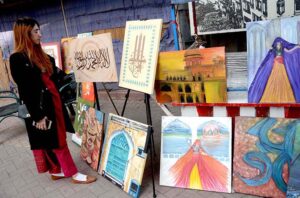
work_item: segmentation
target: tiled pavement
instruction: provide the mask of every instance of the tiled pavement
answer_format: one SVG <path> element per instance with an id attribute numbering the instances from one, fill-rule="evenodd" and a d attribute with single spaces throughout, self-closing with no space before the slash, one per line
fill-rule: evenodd
<path id="1" fill-rule="evenodd" d="M 87 185 L 80 185 L 72 184 L 69 179 L 64 179 L 56 181 L 52 181 L 47 173 L 43 174 L 38 174 L 34 163 L 33 156 L 30 149 L 25 128 L 23 121 L 17 118 L 11 117 L 0 123 L 0 198 L 13 198 L 18 197 L 37 198 L 41 197 L 46 198 L 64 198 L 68 197 L 75 198 L 92 198 L 96 197 L 111 198 L 130 197 L 117 187 L 88 167 L 86 163 L 80 159 L 79 153 L 80 148 L 71 141 L 71 136 L 68 134 L 68 141 L 69 147 L 75 162 L 81 172 L 97 176 L 98 180 L 94 183 Z M 199 197 L 212 198 L 223 198 L 231 197 L 235 198 L 250 197 L 249 195 L 208 192 L 167 187 L 159 185 L 159 164 L 160 142 L 160 130 L 161 116 L 165 114 L 155 102 L 151 100 L 152 119 L 154 131 L 154 138 L 156 154 L 154 166 L 155 172 L 155 180 L 156 194 L 158 198 L 172 197 L 185 198 Z M 125 117 L 146 123 L 145 105 L 143 101 L 143 95 L 136 92 L 131 92 L 125 113 Z M 145 171 L 140 197 L 144 197 L 149 198 L 153 196 L 150 163 L 148 159 Z M 105 93 L 101 92 L 99 96 L 102 111 L 115 113 L 113 107 Z M 126 92 L 119 91 L 111 93 L 118 110 L 121 112 Z M 180 109 L 177 107 L 171 107 L 170 110 L 175 115 L 180 115 Z"/>

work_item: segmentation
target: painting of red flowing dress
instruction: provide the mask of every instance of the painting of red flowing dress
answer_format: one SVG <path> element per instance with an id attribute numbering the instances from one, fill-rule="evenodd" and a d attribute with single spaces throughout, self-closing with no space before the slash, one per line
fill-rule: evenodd
<path id="1" fill-rule="evenodd" d="M 231 192 L 231 118 L 203 117 L 182 117 L 164 116 L 162 119 L 162 138 L 161 161 L 160 184 L 169 186 L 210 191 L 225 192 Z"/>

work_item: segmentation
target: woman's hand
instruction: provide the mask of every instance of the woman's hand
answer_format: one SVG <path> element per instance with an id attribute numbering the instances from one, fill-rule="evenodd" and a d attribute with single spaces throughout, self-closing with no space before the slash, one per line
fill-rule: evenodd
<path id="1" fill-rule="evenodd" d="M 46 122 L 47 118 L 46 115 L 44 118 L 36 123 L 35 127 L 40 130 L 47 130 Z"/>

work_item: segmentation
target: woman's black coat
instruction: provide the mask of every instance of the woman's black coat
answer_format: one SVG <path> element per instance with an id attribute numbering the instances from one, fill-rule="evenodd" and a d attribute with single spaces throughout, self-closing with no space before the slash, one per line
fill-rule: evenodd
<path id="1" fill-rule="evenodd" d="M 13 78 L 17 84 L 20 98 L 26 106 L 31 117 L 25 119 L 26 126 L 28 134 L 31 149 L 52 149 L 60 147 L 58 143 L 57 128 L 56 119 L 54 110 L 55 110 L 50 93 L 45 86 L 42 80 L 41 73 L 40 69 L 36 66 L 31 64 L 30 60 L 25 54 L 21 53 L 15 53 L 10 56 L 10 63 L 11 73 Z M 37 122 L 46 117 L 53 122 L 51 129 L 45 131 L 39 130 L 33 125 L 33 121 Z M 50 57 L 51 62 L 53 66 L 53 73 L 50 77 L 58 89 L 58 84 L 62 71 L 58 69 L 55 65 L 54 58 Z M 74 130 L 66 109 L 62 101 L 62 107 L 64 115 L 65 124 L 67 132 L 74 132 Z"/>

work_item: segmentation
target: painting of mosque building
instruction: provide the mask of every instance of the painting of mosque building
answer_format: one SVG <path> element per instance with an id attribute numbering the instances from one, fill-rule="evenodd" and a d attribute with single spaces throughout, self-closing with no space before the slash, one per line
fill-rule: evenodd
<path id="1" fill-rule="evenodd" d="M 156 98 L 159 103 L 168 103 L 172 102 L 181 103 L 208 103 L 227 102 L 226 68 L 225 67 L 225 47 L 212 47 L 214 48 L 199 49 L 185 50 L 169 52 L 162 52 L 159 54 L 158 67 L 156 75 L 155 92 L 156 90 Z"/>
<path id="2" fill-rule="evenodd" d="M 101 174 L 106 178 L 111 181 L 133 197 L 138 197 L 140 191 L 144 170 L 147 157 L 147 153 L 143 152 L 147 149 L 149 134 L 149 126 L 129 119 L 112 114 L 109 114 L 109 116 L 106 128 L 104 144 L 103 145 L 100 163 L 98 171 Z"/>
<path id="3" fill-rule="evenodd" d="M 225 117 L 188 117 L 162 116 L 162 123 L 161 155 L 160 170 L 160 185 L 200 190 L 222 192 L 231 192 L 231 118 Z"/>

